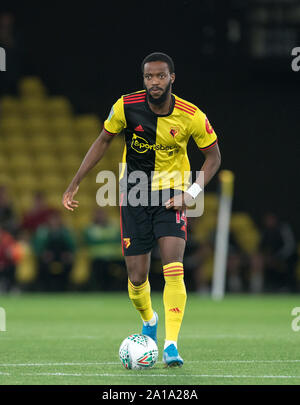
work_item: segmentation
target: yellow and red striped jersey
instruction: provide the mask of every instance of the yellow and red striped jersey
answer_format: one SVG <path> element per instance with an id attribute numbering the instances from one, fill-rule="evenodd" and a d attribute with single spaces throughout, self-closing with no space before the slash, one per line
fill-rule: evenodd
<path id="1" fill-rule="evenodd" d="M 187 145 L 191 135 L 201 150 L 205 150 L 214 146 L 217 142 L 217 137 L 205 114 L 195 105 L 173 94 L 171 108 L 168 114 L 162 115 L 156 114 L 151 110 L 147 101 L 146 91 L 142 90 L 120 97 L 113 106 L 108 117 L 104 123 L 104 128 L 107 133 L 114 135 L 124 132 L 125 143 L 122 162 L 127 164 L 127 175 L 136 170 L 143 171 L 151 180 L 151 190 L 158 190 L 168 188 L 186 190 L 189 184 L 190 165 L 187 153 Z M 124 170 L 120 177 L 124 177 Z"/>

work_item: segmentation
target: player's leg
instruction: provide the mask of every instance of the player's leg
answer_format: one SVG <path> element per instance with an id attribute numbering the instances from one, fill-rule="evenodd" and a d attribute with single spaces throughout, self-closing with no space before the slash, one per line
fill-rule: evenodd
<path id="1" fill-rule="evenodd" d="M 151 254 L 150 252 L 146 254 L 133 256 L 125 256 L 125 260 L 128 274 L 128 293 L 133 305 L 139 312 L 143 321 L 143 326 L 142 333 L 150 337 L 157 342 L 157 329 L 158 317 L 152 308 L 150 284 L 148 278 L 150 267 Z"/>
<path id="2" fill-rule="evenodd" d="M 125 256 L 125 260 L 128 276 L 128 290 L 129 296 L 135 308 L 139 311 L 141 316 L 144 321 L 149 321 L 153 317 L 153 313 L 150 295 L 150 286 L 149 282 L 148 277 L 150 266 L 150 253 L 145 254 L 133 256 Z"/>
<path id="3" fill-rule="evenodd" d="M 173 344 L 177 350 L 177 341 L 184 314 L 187 295 L 184 280 L 183 259 L 186 241 L 180 237 L 166 236 L 158 239 L 162 262 L 165 284 L 163 295 L 163 299 L 165 311 L 165 344 L 164 349 L 171 348 Z M 170 365 L 176 365 L 181 366 L 183 362 L 176 350 L 171 357 L 174 357 L 174 362 L 170 361 Z"/>

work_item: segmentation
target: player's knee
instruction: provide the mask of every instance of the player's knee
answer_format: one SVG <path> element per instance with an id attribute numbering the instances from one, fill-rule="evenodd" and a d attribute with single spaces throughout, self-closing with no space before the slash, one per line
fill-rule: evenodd
<path id="1" fill-rule="evenodd" d="M 147 276 L 135 275 L 134 276 L 130 276 L 129 279 L 131 283 L 135 286 L 138 286 L 142 284 L 147 280 Z"/>

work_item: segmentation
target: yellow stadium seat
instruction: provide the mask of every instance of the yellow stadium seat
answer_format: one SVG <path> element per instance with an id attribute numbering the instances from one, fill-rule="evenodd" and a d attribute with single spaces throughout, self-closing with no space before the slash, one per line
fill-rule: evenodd
<path id="1" fill-rule="evenodd" d="M 18 116 L 19 112 L 19 100 L 16 98 L 12 96 L 6 95 L 8 96 L 2 96 L 0 102 L 1 116 L 7 118 L 11 116 Z"/>
<path id="2" fill-rule="evenodd" d="M 33 175 L 20 173 L 19 175 L 15 176 L 14 183 L 14 189 L 15 189 L 19 192 L 24 192 L 22 191 L 28 192 L 32 192 L 36 191 L 40 189 L 40 183 L 38 179 L 38 178 Z"/>
<path id="3" fill-rule="evenodd" d="M 22 115 L 25 118 L 32 117 L 38 117 L 45 118 L 46 110 L 46 108 L 45 101 L 42 99 L 34 97 L 31 98 L 21 98 L 20 103 L 20 111 Z"/>
<path id="4" fill-rule="evenodd" d="M 74 132 L 74 128 L 73 121 L 71 118 L 63 117 L 57 117 L 59 118 L 54 118 L 49 121 L 49 129 L 52 135 L 56 136 L 58 138 L 64 134 L 68 134 L 72 135 Z"/>
<path id="5" fill-rule="evenodd" d="M 13 182 L 13 177 L 7 172 L 9 171 L 0 171 L 0 186 L 5 186 L 11 189 L 11 186 Z"/>
<path id="6" fill-rule="evenodd" d="M 42 175 L 44 175 L 44 173 L 48 173 L 50 176 L 53 171 L 55 171 L 56 172 L 60 165 L 60 161 L 54 154 L 50 154 L 46 152 L 42 153 L 36 156 L 36 157 L 33 162 L 33 167 L 36 173 Z"/>
<path id="7" fill-rule="evenodd" d="M 47 113 L 50 119 L 51 118 L 70 117 L 72 114 L 72 109 L 70 101 L 65 97 L 61 96 L 53 96 L 48 99 L 47 104 Z"/>
<path id="8" fill-rule="evenodd" d="M 76 154 L 68 155 L 65 156 L 65 157 L 61 159 L 60 164 L 61 168 L 67 173 L 73 174 L 71 175 L 74 176 L 81 164 L 82 160 L 80 156 Z"/>
<path id="9" fill-rule="evenodd" d="M 25 155 L 21 152 L 21 153 L 11 155 L 9 160 L 8 161 L 10 170 L 16 175 L 20 174 L 21 173 L 31 173 L 32 171 L 33 166 L 32 164 L 32 160 L 29 156 Z"/>
<path id="10" fill-rule="evenodd" d="M 100 133 L 102 129 L 103 125 L 103 124 L 97 116 L 97 115 L 90 114 L 85 114 L 79 116 L 75 118 L 75 129 L 78 135 L 80 136 L 84 136 L 88 133 L 93 135 L 96 138 Z"/>
<path id="11" fill-rule="evenodd" d="M 41 80 L 39 77 L 31 76 L 26 76 L 28 77 L 24 77 L 20 80 L 18 85 L 19 89 L 19 94 L 23 97 L 38 97 L 42 98 L 45 97 L 46 93 L 46 89 Z"/>
<path id="12" fill-rule="evenodd" d="M 55 143 L 57 152 L 62 154 L 67 153 L 74 153 L 76 154 L 78 149 L 77 145 L 77 141 L 71 133 L 62 133 L 61 135 L 55 138 Z"/>
<path id="13" fill-rule="evenodd" d="M 87 134 L 77 135 L 77 137 L 80 150 L 81 151 L 84 153 L 86 153 L 92 145 L 97 138 L 98 136 L 98 134 L 97 134 L 85 133 Z"/>
<path id="14" fill-rule="evenodd" d="M 30 147 L 33 153 L 37 155 L 42 154 L 54 154 L 56 150 L 57 147 L 54 141 L 50 140 L 52 139 L 46 135 L 41 134 L 40 136 L 36 136 L 32 138 L 28 144 Z"/>
<path id="15" fill-rule="evenodd" d="M 49 196 L 50 193 L 57 194 L 62 194 L 65 189 L 65 185 L 66 183 L 64 179 L 59 174 L 55 175 L 51 172 L 47 173 L 43 173 L 45 174 L 39 178 L 40 180 L 41 186 Z"/>
<path id="16" fill-rule="evenodd" d="M 0 173 L 4 173 L 7 171 L 7 167 L 8 161 L 7 163 L 7 158 L 3 153 L 2 155 L 3 151 L 0 144 L 0 172 Z"/>
<path id="17" fill-rule="evenodd" d="M 0 134 L 8 137 L 13 133 L 19 132 L 17 133 L 23 133 L 24 127 L 24 120 L 21 118 L 17 116 L 13 116 L 11 117 L 3 117 L 0 122 Z"/>
<path id="18" fill-rule="evenodd" d="M 26 142 L 26 138 L 22 135 L 18 133 L 13 133 L 8 137 L 7 137 L 3 140 L 2 149 L 4 151 L 9 155 L 23 151 L 28 148 L 28 142 Z"/>
<path id="19" fill-rule="evenodd" d="M 47 120 L 41 117 L 36 117 L 33 116 L 26 119 L 24 119 L 24 129 L 27 136 L 37 136 L 41 134 L 48 133 L 49 131 L 49 124 Z"/>

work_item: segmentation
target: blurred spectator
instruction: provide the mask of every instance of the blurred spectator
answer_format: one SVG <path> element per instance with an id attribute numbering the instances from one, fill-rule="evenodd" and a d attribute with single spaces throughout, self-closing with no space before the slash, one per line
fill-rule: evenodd
<path id="1" fill-rule="evenodd" d="M 40 225 L 46 224 L 54 211 L 54 209 L 49 206 L 43 193 L 39 191 L 40 192 L 36 192 L 33 198 L 33 204 L 31 209 L 26 213 L 24 215 L 22 223 L 22 228 L 30 232 L 35 232 Z"/>
<path id="2" fill-rule="evenodd" d="M 120 229 L 118 225 L 108 220 L 106 212 L 102 209 L 97 209 L 94 215 L 93 222 L 84 231 L 84 242 L 88 249 L 89 256 L 91 261 L 91 268 L 90 287 L 94 290 L 113 290 L 116 283 L 116 276 L 122 276 L 124 267 L 121 249 L 120 234 Z M 121 268 L 122 273 L 118 274 Z M 126 272 L 124 269 L 124 275 Z"/>
<path id="3" fill-rule="evenodd" d="M 5 230 L 15 235 L 17 231 L 18 227 L 16 215 L 13 208 L 13 204 L 9 197 L 6 186 L 0 186 L 0 227 L 1 227 Z"/>
<path id="4" fill-rule="evenodd" d="M 264 271 L 264 281 L 267 291 L 270 290 L 288 291 L 295 292 L 297 288 L 296 270 L 297 256 L 296 241 L 292 230 L 289 224 L 280 221 L 278 217 L 273 213 L 266 213 L 263 218 L 263 222 L 262 237 L 260 246 L 261 260 Z"/>
<path id="5" fill-rule="evenodd" d="M 43 291 L 64 291 L 68 288 L 69 276 L 74 260 L 75 242 L 71 232 L 64 225 L 62 221 L 61 214 L 53 211 L 48 218 L 47 223 L 39 227 L 33 237 L 33 248 L 38 260 L 38 281 L 39 285 Z"/>
<path id="6" fill-rule="evenodd" d="M 20 245 L 14 238 L 11 234 L 4 230 L 0 228 L 0 290 L 5 292 L 12 291 L 16 287 L 15 276 L 16 265 L 22 257 L 22 250 Z"/>

